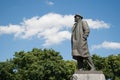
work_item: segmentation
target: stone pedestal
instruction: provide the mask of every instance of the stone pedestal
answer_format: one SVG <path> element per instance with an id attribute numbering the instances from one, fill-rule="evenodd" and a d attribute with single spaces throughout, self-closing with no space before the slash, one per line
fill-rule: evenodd
<path id="1" fill-rule="evenodd" d="M 71 80 L 106 80 L 104 75 L 102 71 L 78 71 L 76 72 L 72 75 L 72 76 Z"/>

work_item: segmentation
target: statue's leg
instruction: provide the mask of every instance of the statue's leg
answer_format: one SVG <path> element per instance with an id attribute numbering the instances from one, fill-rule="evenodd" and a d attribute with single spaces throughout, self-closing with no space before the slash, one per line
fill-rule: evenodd
<path id="1" fill-rule="evenodd" d="M 86 61 L 87 59 L 87 62 L 91 68 L 91 70 L 95 70 L 95 66 L 94 65 L 91 57 L 89 57 L 91 56 L 87 57 Z"/>
<path id="2" fill-rule="evenodd" d="M 83 70 L 83 58 L 82 57 L 78 57 L 77 61 L 78 65 L 78 69 L 81 70 Z"/>

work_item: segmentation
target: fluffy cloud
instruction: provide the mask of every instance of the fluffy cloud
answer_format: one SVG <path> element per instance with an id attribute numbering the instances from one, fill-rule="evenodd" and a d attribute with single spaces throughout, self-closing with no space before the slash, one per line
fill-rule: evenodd
<path id="1" fill-rule="evenodd" d="M 33 37 L 34 36 L 35 36 L 40 39 L 44 39 L 45 41 L 46 42 L 42 45 L 47 46 L 53 44 L 57 44 L 67 39 L 70 39 L 70 32 L 68 30 L 69 27 L 70 29 L 73 23 L 74 22 L 72 18 L 74 16 L 70 15 L 63 15 L 52 13 L 48 13 L 50 14 L 47 14 L 41 17 L 34 17 L 30 19 L 26 19 L 19 25 L 12 25 L 4 26 L 0 26 L 0 35 L 5 34 L 14 34 L 15 37 L 18 38 L 28 39 Z"/>
<path id="2" fill-rule="evenodd" d="M 102 43 L 97 45 L 93 45 L 92 48 L 92 50 L 97 49 L 103 48 L 108 49 L 120 49 L 120 43 L 116 42 L 111 42 L 105 41 Z"/>
<path id="3" fill-rule="evenodd" d="M 50 1 L 48 1 L 47 4 L 51 6 L 52 5 L 54 5 L 54 3 Z"/>
<path id="4" fill-rule="evenodd" d="M 110 25 L 101 20 L 95 20 L 89 19 L 85 19 L 88 23 L 91 29 L 96 29 L 105 28 L 109 28 L 110 26 Z"/>
<path id="5" fill-rule="evenodd" d="M 13 34 L 15 38 L 29 39 L 33 37 L 34 36 L 40 39 L 44 39 L 45 41 L 46 42 L 42 45 L 46 46 L 54 44 L 57 44 L 65 40 L 70 40 L 70 38 L 71 32 L 69 31 L 74 23 L 74 15 L 64 15 L 53 13 L 49 13 L 47 14 L 46 14 L 40 17 L 39 16 L 33 17 L 30 19 L 24 19 L 23 22 L 18 25 L 12 25 L 12 24 L 5 26 L 0 26 L 0 35 L 7 34 Z M 98 21 L 100 20 L 94 21 L 91 19 L 85 19 L 88 23 L 91 29 L 108 28 L 109 28 L 108 24 L 103 21 Z"/>

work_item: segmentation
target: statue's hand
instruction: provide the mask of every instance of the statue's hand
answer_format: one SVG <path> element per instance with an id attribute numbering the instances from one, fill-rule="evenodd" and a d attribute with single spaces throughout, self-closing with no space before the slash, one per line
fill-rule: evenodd
<path id="1" fill-rule="evenodd" d="M 84 40 L 87 40 L 87 36 L 85 35 L 83 35 Z"/>

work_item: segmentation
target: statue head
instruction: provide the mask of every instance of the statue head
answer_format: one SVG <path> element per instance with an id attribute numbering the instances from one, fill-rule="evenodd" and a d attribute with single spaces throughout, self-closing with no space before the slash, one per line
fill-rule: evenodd
<path id="1" fill-rule="evenodd" d="M 74 17 L 74 18 L 78 17 L 82 19 L 84 18 L 80 15 L 78 14 L 77 13 Z"/>
<path id="2" fill-rule="evenodd" d="M 73 17 L 75 18 L 75 22 L 77 22 L 81 19 L 83 19 L 83 17 L 78 14 L 77 14 Z"/>

